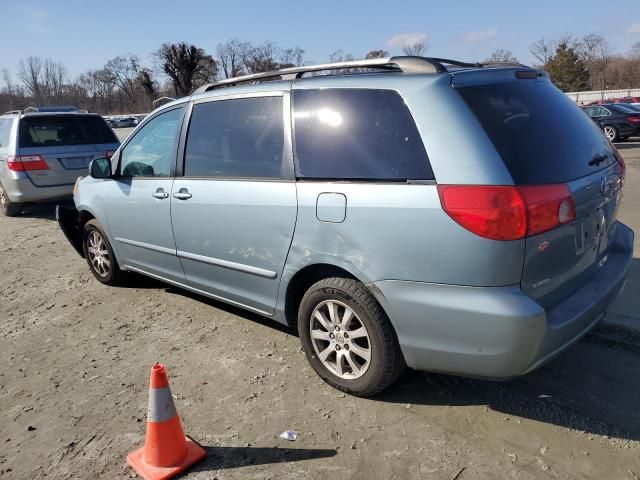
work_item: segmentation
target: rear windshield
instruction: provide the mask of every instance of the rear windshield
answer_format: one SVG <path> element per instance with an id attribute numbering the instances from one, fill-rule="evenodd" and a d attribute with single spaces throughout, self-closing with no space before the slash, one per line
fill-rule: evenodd
<path id="1" fill-rule="evenodd" d="M 613 148 L 593 121 L 573 101 L 547 81 L 516 80 L 512 82 L 458 87 L 459 92 L 475 114 L 503 160 L 516 184 L 543 184 L 567 182 L 593 173 L 614 163 L 615 159 Z"/>
<path id="2" fill-rule="evenodd" d="M 20 148 L 78 145 L 118 143 L 117 139 L 112 131 L 101 117 L 94 115 L 57 115 L 53 116 L 27 116 L 20 120 Z"/>

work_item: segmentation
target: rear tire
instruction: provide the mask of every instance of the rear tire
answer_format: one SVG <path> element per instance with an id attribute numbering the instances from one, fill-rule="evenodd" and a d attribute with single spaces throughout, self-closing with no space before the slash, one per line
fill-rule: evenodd
<path id="1" fill-rule="evenodd" d="M 371 396 L 381 391 L 396 381 L 406 366 L 393 328 L 387 316 L 370 292 L 358 281 L 347 278 L 327 278 L 312 285 L 303 297 L 299 308 L 298 325 L 301 342 L 309 362 L 319 376 L 330 385 L 337 389 L 358 396 Z"/>
<path id="2" fill-rule="evenodd" d="M 603 131 L 605 135 L 612 143 L 618 141 L 619 139 L 619 135 L 618 130 L 614 127 L 610 125 L 606 125 L 603 127 Z"/>
<path id="3" fill-rule="evenodd" d="M 108 240 L 99 223 L 94 218 L 85 224 L 83 229 L 82 244 L 85 257 L 92 273 L 97 280 L 104 284 L 112 286 L 123 285 L 125 273 L 120 269 L 112 248 Z"/>
<path id="4" fill-rule="evenodd" d="M 11 202 L 1 184 L 0 186 L 0 209 L 5 216 L 10 217 L 14 217 L 20 215 L 22 211 L 23 204 Z"/>

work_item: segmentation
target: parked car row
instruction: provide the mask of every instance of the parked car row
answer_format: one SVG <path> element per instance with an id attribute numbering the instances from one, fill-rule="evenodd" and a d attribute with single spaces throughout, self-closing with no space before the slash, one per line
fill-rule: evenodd
<path id="1" fill-rule="evenodd" d="M 634 136 L 640 136 L 640 106 L 635 106 L 631 104 L 620 103 L 614 104 L 612 103 L 582 107 L 583 109 L 602 130 L 608 139 L 613 142 L 622 141 Z"/>
<path id="2" fill-rule="evenodd" d="M 112 117 L 105 117 L 106 122 L 113 128 L 130 128 L 136 126 L 147 116 L 143 114 L 141 115 L 126 116 Z"/>
<path id="3" fill-rule="evenodd" d="M 627 104 L 640 105 L 640 97 L 621 97 L 623 98 L 605 99 L 596 101 L 586 104 L 586 106 L 598 105 L 609 104 L 615 104 L 622 103 Z"/>
<path id="4" fill-rule="evenodd" d="M 595 326 L 623 286 L 632 261 L 633 232 L 617 220 L 625 170 L 623 158 L 588 117 L 541 72 L 518 65 L 485 66 L 441 59 L 397 57 L 327 65 L 298 67 L 204 85 L 192 95 L 161 106 L 140 125 L 111 158 L 93 159 L 89 176 L 77 182 L 73 208 L 57 207 L 59 225 L 98 281 L 112 286 L 126 281 L 127 272 L 137 272 L 208 297 L 235 305 L 296 328 L 309 363 L 326 382 L 356 395 L 373 395 L 392 383 L 405 367 L 467 376 L 506 379 L 529 372 L 553 358 Z M 384 69 L 378 73 L 304 76 L 309 73 L 349 68 Z"/>
<path id="5" fill-rule="evenodd" d="M 120 143 L 115 134 L 100 115 L 88 113 L 68 107 L 30 108 L 24 111 L 13 111 L 0 115 L 0 209 L 5 216 L 14 216 L 20 214 L 25 203 L 54 200 L 71 197 L 73 186 L 79 176 L 86 175 L 89 164 L 95 158 L 109 158 L 118 147 Z"/>

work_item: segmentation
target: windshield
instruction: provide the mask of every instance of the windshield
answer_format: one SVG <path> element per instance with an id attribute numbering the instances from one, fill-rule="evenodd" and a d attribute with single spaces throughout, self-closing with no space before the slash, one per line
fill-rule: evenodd
<path id="1" fill-rule="evenodd" d="M 516 184 L 537 184 L 564 183 L 593 173 L 616 162 L 613 148 L 592 120 L 568 97 L 547 81 L 516 80 L 509 82 L 459 87 L 458 91 L 475 114 L 500 155 Z"/>
<path id="2" fill-rule="evenodd" d="M 39 116 L 26 116 L 20 120 L 20 148 L 40 147 L 118 143 L 118 140 L 102 118 L 96 115 L 63 115 Z"/>

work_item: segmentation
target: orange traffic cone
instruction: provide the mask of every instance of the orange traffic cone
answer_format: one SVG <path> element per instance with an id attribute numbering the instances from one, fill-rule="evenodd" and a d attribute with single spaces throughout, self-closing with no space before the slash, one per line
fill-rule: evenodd
<path id="1" fill-rule="evenodd" d="M 205 457 L 206 453 L 202 447 L 184 435 L 169 386 L 165 367 L 157 363 L 151 370 L 147 428 L 144 446 L 128 455 L 127 462 L 140 476 L 147 480 L 161 480 L 171 478 Z"/>

